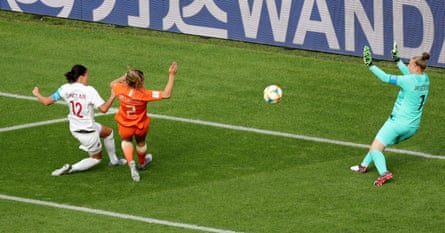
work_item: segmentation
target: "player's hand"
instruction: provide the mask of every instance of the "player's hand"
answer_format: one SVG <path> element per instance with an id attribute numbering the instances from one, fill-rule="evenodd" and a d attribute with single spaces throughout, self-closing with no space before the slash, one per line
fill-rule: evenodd
<path id="1" fill-rule="evenodd" d="M 396 41 L 394 41 L 392 51 L 391 49 L 391 54 L 394 61 L 397 62 L 400 60 L 398 48 Z"/>
<path id="2" fill-rule="evenodd" d="M 372 57 L 370 49 L 368 46 L 364 46 L 363 51 L 363 60 L 365 65 L 370 66 L 372 65 Z"/>
<path id="3" fill-rule="evenodd" d="M 172 63 L 169 68 L 169 74 L 174 75 L 176 74 L 178 67 L 176 62 L 172 62 Z"/>
<path id="4" fill-rule="evenodd" d="M 35 89 L 32 90 L 33 95 L 37 97 L 38 96 L 40 95 L 39 89 L 37 86 L 33 88 Z"/>

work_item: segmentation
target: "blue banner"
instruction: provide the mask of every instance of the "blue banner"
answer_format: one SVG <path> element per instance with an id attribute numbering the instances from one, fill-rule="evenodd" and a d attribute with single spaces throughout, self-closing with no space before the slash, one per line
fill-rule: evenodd
<path id="1" fill-rule="evenodd" d="M 361 56 L 363 45 L 369 45 L 376 59 L 390 60 L 393 41 L 398 41 L 401 57 L 406 60 L 413 56 L 421 55 L 425 50 L 431 54 L 429 65 L 439 67 L 445 67 L 445 1 L 441 0 L 248 0 L 118 0 L 0 0 L 0 9 L 28 13 L 112 24 L 218 38 L 242 41 L 285 47 L 356 56 Z"/>

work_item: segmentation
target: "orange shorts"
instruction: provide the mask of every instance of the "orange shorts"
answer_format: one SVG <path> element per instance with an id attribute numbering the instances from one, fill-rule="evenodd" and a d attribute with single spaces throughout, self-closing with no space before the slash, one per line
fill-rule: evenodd
<path id="1" fill-rule="evenodd" d="M 148 134 L 149 130 L 149 125 L 147 120 L 147 123 L 141 128 L 135 127 L 137 126 L 132 126 L 128 127 L 118 124 L 118 129 L 120 137 L 124 139 L 130 139 L 134 136 L 139 137 L 145 136 Z"/>

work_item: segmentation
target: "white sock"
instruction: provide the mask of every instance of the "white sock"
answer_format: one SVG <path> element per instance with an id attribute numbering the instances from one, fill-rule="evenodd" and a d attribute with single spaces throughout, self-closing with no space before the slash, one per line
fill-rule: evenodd
<path id="1" fill-rule="evenodd" d="M 104 138 L 104 145 L 105 147 L 110 160 L 113 163 L 117 163 L 118 161 L 117 154 L 116 156 L 115 143 L 113 130 L 110 135 Z"/>
<path id="2" fill-rule="evenodd" d="M 144 146 L 140 146 L 136 145 L 136 150 L 138 154 L 144 154 L 144 157 L 147 151 L 147 144 L 144 144 Z"/>
<path id="3" fill-rule="evenodd" d="M 89 157 L 90 158 L 86 158 L 72 165 L 72 167 L 70 171 L 70 173 L 74 172 L 87 170 L 95 166 L 101 162 L 101 160 L 96 159 Z"/>

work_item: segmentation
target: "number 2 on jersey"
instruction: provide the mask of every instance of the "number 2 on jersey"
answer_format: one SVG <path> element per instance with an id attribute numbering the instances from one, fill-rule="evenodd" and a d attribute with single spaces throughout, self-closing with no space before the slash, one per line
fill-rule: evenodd
<path id="1" fill-rule="evenodd" d="M 131 116 L 130 117 L 135 115 L 136 111 L 136 106 L 132 105 L 125 105 L 128 110 L 126 112 L 127 116 Z"/>

